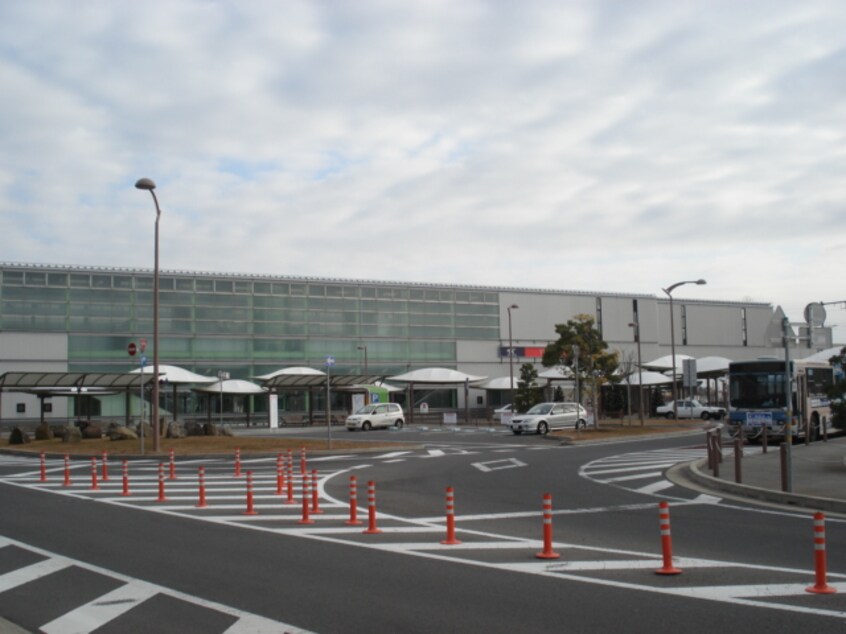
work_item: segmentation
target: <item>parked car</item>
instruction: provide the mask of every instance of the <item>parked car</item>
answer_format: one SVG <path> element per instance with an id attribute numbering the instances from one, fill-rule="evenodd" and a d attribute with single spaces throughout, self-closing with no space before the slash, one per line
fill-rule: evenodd
<path id="1" fill-rule="evenodd" d="M 514 413 L 512 404 L 509 404 L 502 407 L 495 409 L 493 413 L 493 421 L 502 423 L 504 414 L 506 417 Z"/>
<path id="2" fill-rule="evenodd" d="M 404 425 L 404 414 L 400 405 L 396 403 L 373 403 L 364 406 L 358 410 L 352 415 L 348 416 L 345 423 L 347 429 L 351 431 L 358 429 L 367 431 L 373 428 L 384 427 L 389 427 L 402 428 Z"/>
<path id="3" fill-rule="evenodd" d="M 677 409 L 679 419 L 684 418 L 699 418 L 706 420 L 711 418 L 716 419 L 721 419 L 725 416 L 726 412 L 725 408 L 714 406 L 707 406 L 696 400 L 691 399 L 678 402 Z M 657 415 L 671 419 L 675 417 L 674 412 L 673 401 L 656 408 Z"/>
<path id="4" fill-rule="evenodd" d="M 534 432 L 538 434 L 546 434 L 552 429 L 572 427 L 577 429 L 586 425 L 587 413 L 584 407 L 575 403 L 557 402 L 535 404 L 526 414 L 515 414 L 508 425 L 513 433 L 518 435 L 524 432 Z"/>

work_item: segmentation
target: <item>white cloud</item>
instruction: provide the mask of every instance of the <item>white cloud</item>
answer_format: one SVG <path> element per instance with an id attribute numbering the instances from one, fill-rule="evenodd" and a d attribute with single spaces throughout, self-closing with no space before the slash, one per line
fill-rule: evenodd
<path id="1" fill-rule="evenodd" d="M 708 278 L 692 295 L 731 300 L 747 298 L 784 305 L 796 320 L 807 302 L 839 297 L 838 257 L 843 245 L 846 89 L 846 8 L 840 2 L 607 2 L 199 2 L 161 2 L 19 3 L 0 4 L 0 76 L 6 97 L 0 104 L 0 245 L 4 260 L 149 267 L 154 216 L 149 196 L 131 187 L 141 175 L 155 179 L 162 204 L 162 266 L 169 268 L 655 293 L 678 278 Z"/>

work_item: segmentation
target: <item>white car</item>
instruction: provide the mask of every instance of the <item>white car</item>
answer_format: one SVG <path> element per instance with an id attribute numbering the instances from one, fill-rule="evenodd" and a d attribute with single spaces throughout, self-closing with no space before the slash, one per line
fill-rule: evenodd
<path id="1" fill-rule="evenodd" d="M 587 420 L 587 412 L 584 407 L 576 403 L 550 402 L 535 405 L 524 414 L 515 414 L 509 424 L 510 429 L 514 434 L 518 435 L 524 432 L 534 432 L 538 434 L 546 434 L 552 429 L 566 428 L 570 427 L 574 428 L 585 427 Z"/>
<path id="2" fill-rule="evenodd" d="M 358 429 L 365 431 L 379 427 L 394 427 L 398 429 L 404 427 L 404 414 L 400 405 L 396 403 L 374 403 L 363 406 L 352 415 L 348 416 L 345 423 L 347 429 L 351 431 Z"/>
<path id="3" fill-rule="evenodd" d="M 688 399 L 690 400 L 679 401 L 677 405 L 678 418 L 700 418 L 707 421 L 710 418 L 717 419 L 721 419 L 725 416 L 726 410 L 721 407 L 703 405 L 699 400 Z M 656 414 L 671 419 L 675 417 L 673 403 L 672 401 L 656 408 Z"/>
<path id="4" fill-rule="evenodd" d="M 509 415 L 513 415 L 514 411 L 511 404 L 509 404 L 496 409 L 495 409 L 493 413 L 493 420 L 496 422 L 503 422 L 503 418 L 507 419 Z"/>

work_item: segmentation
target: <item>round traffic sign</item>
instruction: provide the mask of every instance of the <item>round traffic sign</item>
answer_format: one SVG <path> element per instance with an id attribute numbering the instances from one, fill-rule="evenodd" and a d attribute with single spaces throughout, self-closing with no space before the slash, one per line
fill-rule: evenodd
<path id="1" fill-rule="evenodd" d="M 134 342 L 130 342 L 127 347 L 127 351 L 130 356 L 135 356 L 137 349 L 136 345 Z"/>

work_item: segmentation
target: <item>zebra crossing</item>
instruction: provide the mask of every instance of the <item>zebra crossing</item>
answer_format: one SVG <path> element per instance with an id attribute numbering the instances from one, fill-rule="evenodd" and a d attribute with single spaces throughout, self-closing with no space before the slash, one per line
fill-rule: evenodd
<path id="1" fill-rule="evenodd" d="M 579 476 L 598 483 L 615 486 L 646 495 L 658 495 L 680 499 L 690 499 L 691 491 L 673 483 L 665 477 L 666 470 L 677 464 L 702 459 L 707 456 L 706 447 L 697 447 L 648 450 L 605 457 L 582 465 L 579 470 Z M 747 455 L 754 452 L 759 452 L 760 448 L 747 448 L 743 449 Z M 728 447 L 725 451 L 725 457 L 733 456 L 733 450 Z"/>

